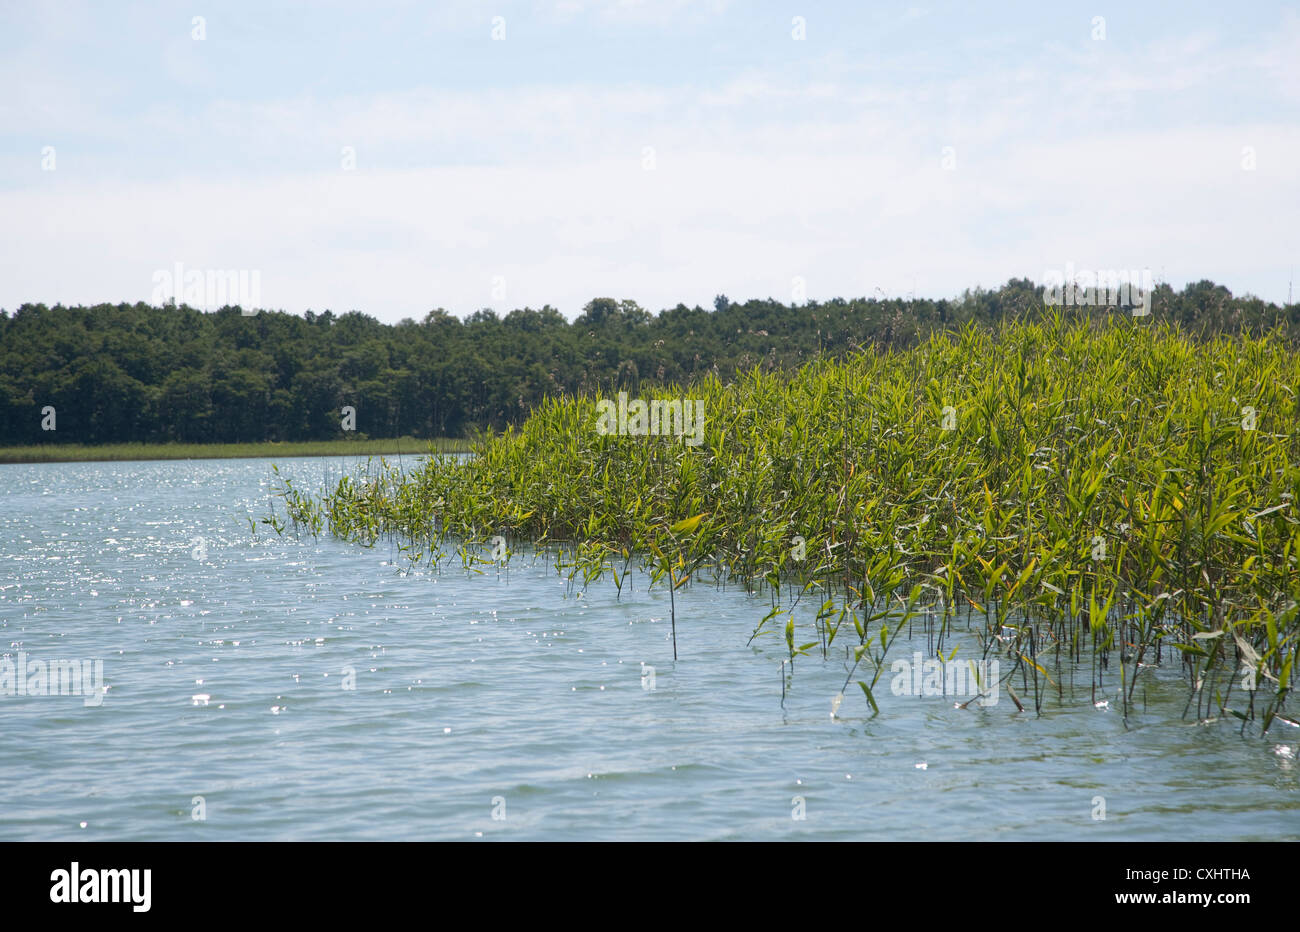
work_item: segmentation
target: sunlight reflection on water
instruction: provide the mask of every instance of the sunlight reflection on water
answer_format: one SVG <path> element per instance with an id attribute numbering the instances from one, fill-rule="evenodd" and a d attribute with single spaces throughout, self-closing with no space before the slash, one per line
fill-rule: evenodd
<path id="1" fill-rule="evenodd" d="M 517 557 L 508 574 L 405 570 L 396 547 L 279 536 L 258 521 L 269 508 L 273 479 L 270 460 L 0 465 L 0 644 L 6 657 L 102 659 L 106 693 L 97 707 L 76 696 L 0 696 L 0 837 L 16 839 L 600 838 L 1083 839 L 1099 838 L 1268 839 L 1300 837 L 1294 730 L 1245 739 L 1227 721 L 1196 727 L 1180 718 L 1185 694 L 1174 670 L 1154 670 L 1128 728 L 1111 700 L 1090 701 L 1087 671 L 1065 683 L 1065 702 L 1047 701 L 1041 718 L 1016 713 L 1009 702 L 957 709 L 951 697 L 891 696 L 887 670 L 875 691 L 883 714 L 873 719 L 840 654 L 798 658 L 783 704 L 778 635 L 746 643 L 769 600 L 698 585 L 677 593 L 679 662 L 673 663 L 667 593 L 633 577 L 620 598 L 612 584 L 572 589 L 547 560 Z M 281 472 L 309 491 L 357 464 L 331 458 L 282 461 Z M 926 649 L 921 634 L 890 657 Z M 1105 821 L 1092 818 L 1095 796 L 1107 800 Z M 196 796 L 204 799 L 205 819 L 193 818 Z"/>

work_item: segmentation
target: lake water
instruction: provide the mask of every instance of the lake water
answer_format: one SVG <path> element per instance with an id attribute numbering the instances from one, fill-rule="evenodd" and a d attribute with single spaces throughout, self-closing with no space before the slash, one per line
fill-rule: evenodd
<path id="1" fill-rule="evenodd" d="M 769 599 L 697 584 L 677 592 L 679 662 L 673 663 L 668 592 L 637 579 L 620 597 L 608 578 L 575 590 L 544 561 L 517 557 L 507 573 L 467 574 L 457 563 L 413 572 L 387 542 L 368 549 L 327 539 L 295 538 L 249 522 L 266 514 L 273 481 L 270 460 L 0 465 L 0 645 L 6 662 L 101 661 L 104 687 L 97 695 L 0 695 L 0 838 L 49 840 L 464 839 L 1300 839 L 1300 772 L 1296 729 L 1276 724 L 1267 738 L 1239 735 L 1239 723 L 1182 721 L 1186 691 L 1174 668 L 1158 670 L 1138 691 L 1139 710 L 1126 727 L 1116 703 L 1092 704 L 1086 670 L 1037 716 L 1017 713 L 1006 695 L 989 707 L 956 708 L 952 697 L 892 695 L 887 672 L 875 692 L 883 714 L 871 720 L 863 693 L 851 683 L 835 719 L 830 709 L 847 676 L 840 643 L 831 659 L 799 658 L 782 700 L 784 643 L 777 634 L 746 644 Z M 311 490 L 354 463 L 324 458 L 281 461 L 281 471 Z M 916 642 L 892 648 L 891 658 L 926 649 L 918 628 Z"/>

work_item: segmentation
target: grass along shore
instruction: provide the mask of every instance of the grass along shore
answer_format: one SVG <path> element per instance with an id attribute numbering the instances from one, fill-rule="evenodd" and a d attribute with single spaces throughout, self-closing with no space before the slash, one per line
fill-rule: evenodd
<path id="1" fill-rule="evenodd" d="M 84 461 L 125 461 L 234 458 L 284 458 L 320 456 L 417 455 L 428 453 L 431 445 L 439 453 L 467 452 L 473 447 L 470 441 L 453 439 L 428 440 L 406 437 L 394 439 L 336 440 L 329 441 L 191 444 L 172 443 L 164 444 L 129 443 L 94 446 L 67 444 L 52 444 L 0 447 L 0 464 Z"/>
<path id="2" fill-rule="evenodd" d="M 368 544 L 393 536 L 411 561 L 437 563 L 457 551 L 466 563 L 488 562 L 492 538 L 562 548 L 556 565 L 585 584 L 604 576 L 620 587 L 633 560 L 671 593 L 692 582 L 734 580 L 769 594 L 771 607 L 752 633 L 780 637 L 790 661 L 847 641 L 856 660 L 844 687 L 857 680 L 872 711 L 895 638 L 910 622 L 931 627 L 942 663 L 960 662 L 944 639 L 958 627 L 977 637 L 985 658 L 1003 657 L 1004 686 L 1019 709 L 1060 694 L 1071 664 L 1092 668 L 1091 696 L 1131 709 L 1136 685 L 1157 662 L 1177 667 L 1189 686 L 1186 714 L 1203 720 L 1230 715 L 1265 732 L 1278 719 L 1295 724 L 1286 706 L 1300 635 L 1300 522 L 1294 505 L 1300 492 L 1300 357 L 1276 337 L 1195 342 L 1168 325 L 1119 315 L 1107 323 L 1050 320 L 941 334 L 910 350 L 864 352 L 842 363 L 817 361 L 794 373 L 753 369 L 726 385 L 714 379 L 641 397 L 699 399 L 707 416 L 702 441 L 600 433 L 596 398 L 557 398 L 542 404 L 522 427 L 490 439 L 469 460 L 430 459 L 406 476 L 373 472 L 345 479 L 321 498 L 282 486 L 289 517 L 299 527 Z M 822 606 L 810 623 L 794 610 L 800 601 Z"/>

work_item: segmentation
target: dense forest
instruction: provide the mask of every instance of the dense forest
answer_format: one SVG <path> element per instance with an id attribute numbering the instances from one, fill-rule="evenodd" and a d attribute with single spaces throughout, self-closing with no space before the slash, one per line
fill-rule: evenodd
<path id="1" fill-rule="evenodd" d="M 683 384 L 710 370 L 725 380 L 739 368 L 795 368 L 818 354 L 838 356 L 866 347 L 909 347 L 934 329 L 1038 317 L 1045 312 L 1042 289 L 1021 278 L 994 290 L 968 291 L 955 300 L 842 299 L 791 306 L 770 299 L 733 303 L 720 294 L 711 309 L 680 305 L 654 315 L 629 300 L 593 299 L 572 323 L 551 306 L 499 314 L 484 309 L 462 320 L 440 309 L 389 326 L 359 312 L 296 315 L 265 311 L 247 316 L 236 306 L 207 313 L 182 305 L 21 306 L 11 314 L 0 309 L 0 445 L 57 443 L 297 441 L 340 438 L 343 406 L 353 406 L 357 436 L 453 437 L 518 422 L 546 395 L 617 391 L 668 382 Z M 1171 321 L 1198 337 L 1273 330 L 1300 334 L 1300 304 L 1281 307 L 1202 281 L 1175 293 L 1167 284 L 1156 287 L 1150 319 Z M 1091 306 L 1070 311 L 1102 317 L 1110 310 Z"/>

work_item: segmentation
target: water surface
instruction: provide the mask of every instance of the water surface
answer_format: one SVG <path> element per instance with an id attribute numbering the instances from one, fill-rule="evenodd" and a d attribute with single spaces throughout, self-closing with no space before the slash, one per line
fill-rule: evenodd
<path id="1" fill-rule="evenodd" d="M 0 465 L 0 648 L 6 657 L 102 659 L 106 691 L 97 707 L 76 696 L 0 696 L 0 838 L 49 840 L 438 839 L 1294 839 L 1300 836 L 1296 730 L 1276 725 L 1267 739 L 1240 736 L 1239 723 L 1183 721 L 1184 688 L 1174 669 L 1158 671 L 1138 690 L 1141 709 L 1126 726 L 1113 698 L 1094 706 L 1084 670 L 1041 715 L 1017 714 L 1005 694 L 990 708 L 958 709 L 952 697 L 891 696 L 886 675 L 876 692 L 883 713 L 873 720 L 861 691 L 851 684 L 834 719 L 830 705 L 847 676 L 840 643 L 829 660 L 799 657 L 782 701 L 783 643 L 776 634 L 745 644 L 770 601 L 735 590 L 696 585 L 677 592 L 679 662 L 673 663 L 668 594 L 637 579 L 620 596 L 609 580 L 575 589 L 544 559 L 517 558 L 507 572 L 467 573 L 455 563 L 414 572 L 392 544 L 371 548 L 277 533 L 262 524 L 274 483 L 270 460 L 237 460 Z M 281 471 L 311 490 L 357 463 L 340 457 L 280 461 Z M 890 655 L 905 657 L 926 644 L 918 629 L 915 644 L 899 644 Z"/>

